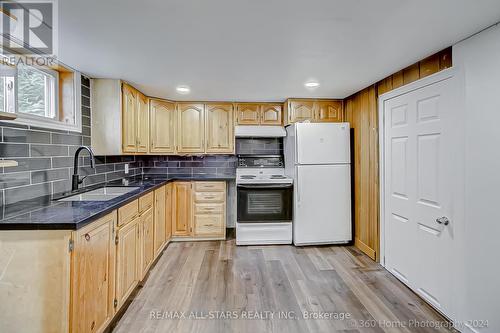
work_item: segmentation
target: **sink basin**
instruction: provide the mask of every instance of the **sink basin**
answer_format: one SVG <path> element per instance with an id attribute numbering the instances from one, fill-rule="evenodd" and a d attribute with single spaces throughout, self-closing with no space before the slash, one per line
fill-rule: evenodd
<path id="1" fill-rule="evenodd" d="M 56 200 L 59 201 L 107 201 L 118 197 L 125 194 L 139 189 L 139 187 L 103 187 L 97 189 L 70 196 Z"/>

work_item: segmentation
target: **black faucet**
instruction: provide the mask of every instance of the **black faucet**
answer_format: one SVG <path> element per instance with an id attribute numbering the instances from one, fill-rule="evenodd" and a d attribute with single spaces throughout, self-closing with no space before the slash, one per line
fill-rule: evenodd
<path id="1" fill-rule="evenodd" d="M 95 168 L 95 161 L 94 154 L 91 148 L 86 146 L 81 146 L 76 150 L 74 158 L 74 173 L 72 176 L 72 191 L 76 191 L 77 190 L 79 186 L 87 176 L 82 177 L 81 180 L 78 174 L 79 162 L 78 164 L 79 159 L 78 159 L 80 151 L 85 150 L 89 151 L 90 158 L 91 168 Z"/>

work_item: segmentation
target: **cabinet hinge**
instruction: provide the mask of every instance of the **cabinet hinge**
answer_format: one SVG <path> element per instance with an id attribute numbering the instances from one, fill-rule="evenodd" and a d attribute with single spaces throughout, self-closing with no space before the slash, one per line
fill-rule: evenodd
<path id="1" fill-rule="evenodd" d="M 119 237 L 117 236 L 115 236 L 115 245 L 118 245 L 119 239 Z"/>
<path id="2" fill-rule="evenodd" d="M 115 308 L 117 307 L 118 303 L 117 299 L 114 299 L 114 300 L 113 304 Z"/>
<path id="3" fill-rule="evenodd" d="M 68 246 L 69 252 L 72 252 L 74 249 L 74 243 L 73 239 L 70 239 L 69 242 Z"/>

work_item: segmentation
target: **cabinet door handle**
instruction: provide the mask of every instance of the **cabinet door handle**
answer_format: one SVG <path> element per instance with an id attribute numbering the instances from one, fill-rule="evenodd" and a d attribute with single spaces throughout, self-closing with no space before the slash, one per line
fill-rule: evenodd
<path id="1" fill-rule="evenodd" d="M 84 237 L 86 241 L 90 241 L 91 238 L 89 234 L 87 232 L 84 236 Z"/>

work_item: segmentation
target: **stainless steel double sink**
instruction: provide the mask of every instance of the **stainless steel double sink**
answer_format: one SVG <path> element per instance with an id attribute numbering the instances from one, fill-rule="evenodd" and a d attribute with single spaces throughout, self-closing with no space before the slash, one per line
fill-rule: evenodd
<path id="1" fill-rule="evenodd" d="M 130 187 L 122 186 L 112 186 L 108 187 L 104 187 L 95 189 L 90 191 L 68 196 L 55 201 L 63 202 L 80 201 L 80 202 L 87 201 L 108 201 L 128 193 L 136 190 L 140 188 L 131 186 Z"/>

